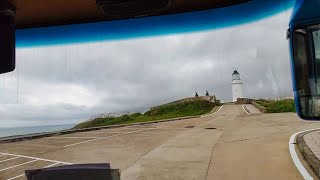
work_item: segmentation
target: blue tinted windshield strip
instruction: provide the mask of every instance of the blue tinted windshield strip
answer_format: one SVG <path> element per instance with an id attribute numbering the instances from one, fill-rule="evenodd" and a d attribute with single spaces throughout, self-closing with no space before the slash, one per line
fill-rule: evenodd
<path id="1" fill-rule="evenodd" d="M 185 13 L 180 14 L 149 17 L 115 21 L 90 23 L 40 28 L 22 29 L 16 31 L 17 41 L 17 47 L 25 47 L 51 45 L 78 43 L 92 42 L 113 40 L 164 35 L 210 30 L 223 28 L 255 21 L 275 14 L 292 7 L 295 1 L 293 0 L 282 0 L 280 3 L 279 0 L 252 0 L 250 2 L 234 6 L 195 12 Z"/>

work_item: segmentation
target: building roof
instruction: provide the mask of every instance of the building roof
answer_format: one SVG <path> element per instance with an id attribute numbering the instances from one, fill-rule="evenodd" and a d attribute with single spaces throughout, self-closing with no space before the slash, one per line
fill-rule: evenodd
<path id="1" fill-rule="evenodd" d="M 239 74 L 237 70 L 235 70 L 232 75 Z"/>

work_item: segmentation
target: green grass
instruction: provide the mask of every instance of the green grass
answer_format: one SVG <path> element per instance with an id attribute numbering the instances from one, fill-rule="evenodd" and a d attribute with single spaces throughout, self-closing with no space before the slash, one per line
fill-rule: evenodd
<path id="1" fill-rule="evenodd" d="M 196 101 L 179 103 L 175 104 L 166 105 L 158 107 L 143 114 L 139 113 L 128 115 L 124 115 L 120 117 L 97 118 L 93 120 L 81 123 L 74 127 L 74 129 L 78 129 L 103 126 L 121 124 L 127 124 L 141 122 L 145 122 L 166 119 L 175 118 L 179 117 L 194 116 L 205 114 L 210 112 L 215 106 L 215 104 L 211 102 L 203 100 L 198 100 Z"/>
<path id="2" fill-rule="evenodd" d="M 261 100 L 256 100 L 255 102 L 267 108 L 267 113 L 275 113 L 292 112 L 296 112 L 294 101 L 295 100 L 289 99 L 281 100 L 277 101 L 271 100 L 267 100 L 259 99 Z"/>

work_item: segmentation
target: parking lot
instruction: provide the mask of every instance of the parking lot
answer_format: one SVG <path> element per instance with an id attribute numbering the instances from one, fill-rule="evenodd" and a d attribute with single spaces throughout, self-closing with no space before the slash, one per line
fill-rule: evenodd
<path id="1" fill-rule="evenodd" d="M 26 179 L 24 172 L 26 170 L 42 168 L 78 163 L 111 163 L 112 168 L 117 168 L 124 170 L 142 156 L 176 135 L 189 130 L 189 128 L 185 128 L 199 125 L 208 121 L 210 118 L 197 119 L 199 120 L 192 119 L 144 125 L 138 125 L 111 129 L 107 129 L 69 134 L 13 143 L 0 144 L 0 180 Z"/>
<path id="2" fill-rule="evenodd" d="M 118 128 L 89 131 L 18 142 L 0 144 L 0 180 L 25 179 L 24 172 L 26 170 L 69 164 L 98 163 L 110 163 L 112 168 L 121 170 L 121 178 L 127 180 L 147 179 L 151 180 L 166 179 L 175 180 L 188 179 L 192 180 L 205 179 L 246 179 L 266 179 L 303 179 L 293 162 L 288 149 L 288 143 L 291 135 L 300 131 L 320 127 L 320 122 L 303 121 L 297 117 L 295 113 L 263 114 L 246 113 L 242 105 L 226 105 L 218 112 L 204 117 L 144 125 L 137 125 Z"/>

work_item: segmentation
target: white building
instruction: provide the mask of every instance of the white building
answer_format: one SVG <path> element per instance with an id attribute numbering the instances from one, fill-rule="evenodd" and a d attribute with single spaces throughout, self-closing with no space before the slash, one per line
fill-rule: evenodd
<path id="1" fill-rule="evenodd" d="M 238 98 L 242 98 L 244 97 L 243 95 L 242 86 L 242 82 L 240 78 L 240 74 L 239 74 L 236 69 L 232 75 L 232 88 L 233 98 L 233 102 L 236 102 Z"/>

